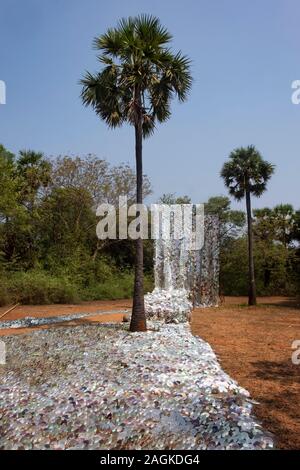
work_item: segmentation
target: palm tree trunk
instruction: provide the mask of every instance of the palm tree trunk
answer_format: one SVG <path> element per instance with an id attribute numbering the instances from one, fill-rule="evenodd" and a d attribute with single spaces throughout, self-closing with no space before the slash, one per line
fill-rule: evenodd
<path id="1" fill-rule="evenodd" d="M 139 237 L 136 241 L 135 278 L 134 281 L 134 287 L 133 304 L 130 331 L 134 332 L 139 331 L 147 331 L 144 304 L 143 270 L 143 239 Z M 142 156 L 142 118 L 140 117 L 139 121 L 135 126 L 135 142 L 136 164 L 136 200 L 137 204 L 143 204 L 143 179 Z"/>
<path id="2" fill-rule="evenodd" d="M 249 290 L 248 305 L 256 305 L 256 294 L 255 275 L 254 270 L 253 247 L 253 237 L 252 222 L 251 203 L 250 192 L 246 189 L 246 203 L 247 213 L 248 235 L 248 251 L 249 273 Z"/>

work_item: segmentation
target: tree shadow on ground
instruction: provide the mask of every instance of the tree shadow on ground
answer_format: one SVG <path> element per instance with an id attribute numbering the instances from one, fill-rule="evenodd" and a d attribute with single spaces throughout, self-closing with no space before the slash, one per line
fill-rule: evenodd
<path id="1" fill-rule="evenodd" d="M 298 404 L 299 402 L 299 391 L 292 391 L 286 388 L 282 391 L 282 386 L 280 393 L 272 393 L 268 396 L 258 396 L 259 405 L 255 405 L 254 408 L 255 413 L 259 421 L 262 422 L 265 429 L 270 429 L 272 433 L 275 446 L 275 448 L 290 449 L 300 449 L 300 412 Z M 276 390 L 279 390 L 278 385 Z"/>
<path id="2" fill-rule="evenodd" d="M 299 309 L 300 311 L 300 299 L 294 298 L 289 298 L 289 299 L 274 301 L 275 302 L 265 303 L 261 304 L 261 306 L 271 306 L 282 307 Z"/>
<path id="3" fill-rule="evenodd" d="M 291 383 L 300 384 L 300 365 L 294 365 L 291 360 L 289 361 L 278 362 L 274 361 L 261 361 L 253 362 L 252 365 L 255 369 L 254 374 L 255 378 L 266 380 L 272 380 L 277 381 L 282 383 L 291 384 Z"/>

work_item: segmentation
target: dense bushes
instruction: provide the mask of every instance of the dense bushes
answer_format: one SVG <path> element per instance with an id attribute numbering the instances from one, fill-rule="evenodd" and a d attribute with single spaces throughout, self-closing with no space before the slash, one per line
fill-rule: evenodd
<path id="1" fill-rule="evenodd" d="M 269 240 L 262 242 L 255 239 L 254 250 L 254 257 L 257 295 L 261 296 L 280 295 L 293 295 L 300 294 L 300 252 L 293 249 L 284 247 L 283 245 L 270 243 Z M 220 286 L 222 294 L 235 296 L 248 295 L 248 257 L 247 238 L 246 236 L 235 239 L 228 240 L 221 249 L 220 264 Z"/>
<path id="2" fill-rule="evenodd" d="M 8 274 L 4 283 L 1 279 L 2 289 L 2 293 L 0 301 L 2 300 L 2 304 L 6 304 L 10 302 L 19 302 L 25 304 L 39 304 L 62 303 L 70 303 L 77 302 L 79 299 L 77 287 L 70 282 L 67 278 L 52 276 L 45 272 L 37 271 L 29 271 L 27 272 L 17 272 Z"/>
<path id="3" fill-rule="evenodd" d="M 24 304 L 41 304 L 64 303 L 77 303 L 84 300 L 94 300 L 131 298 L 133 290 L 133 274 L 128 272 L 111 274 L 104 280 L 86 285 L 78 284 L 64 276 L 55 276 L 46 272 L 33 270 L 34 271 L 7 273 L 5 278 L 1 274 L 0 281 L 0 306 L 16 302 Z M 145 283 L 145 290 L 151 291 L 152 287 L 152 280 L 151 276 L 146 276 Z"/>
<path id="4" fill-rule="evenodd" d="M 110 299 L 110 300 L 126 298 L 130 298 L 133 296 L 133 292 L 134 278 L 133 273 L 120 273 L 114 277 L 109 278 L 105 281 L 101 283 L 97 284 L 96 283 L 82 290 L 82 298 L 85 300 L 89 300 Z M 153 281 L 152 277 L 148 275 L 149 276 L 145 276 L 144 282 L 145 292 L 150 292 L 153 288 Z"/>
<path id="5" fill-rule="evenodd" d="M 8 291 L 7 284 L 4 280 L 0 278 L 0 307 L 8 304 L 9 303 L 10 303 L 11 298 Z"/>

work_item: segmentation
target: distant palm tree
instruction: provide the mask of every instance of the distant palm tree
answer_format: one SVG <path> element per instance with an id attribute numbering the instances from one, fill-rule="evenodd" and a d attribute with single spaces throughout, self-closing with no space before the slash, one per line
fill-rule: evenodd
<path id="1" fill-rule="evenodd" d="M 101 71 L 95 74 L 87 73 L 81 82 L 83 86 L 82 93 L 82 100 L 85 105 L 91 105 L 99 116 L 106 122 L 109 127 L 117 127 L 127 122 L 135 127 L 136 187 L 136 200 L 139 205 L 143 200 L 142 139 L 154 133 L 155 122 L 164 122 L 171 116 L 170 103 L 174 95 L 181 101 L 185 101 L 192 82 L 190 71 L 190 60 L 179 52 L 175 54 L 169 49 L 168 44 L 172 38 L 170 34 L 160 23 L 159 19 L 148 15 L 142 15 L 121 20 L 116 28 L 110 29 L 104 34 L 94 40 L 95 48 L 102 52 L 98 59 L 103 66 Z M 146 323 L 144 305 L 143 280 L 143 241 L 140 237 L 136 242 L 136 261 L 132 317 L 130 327 L 131 331 L 146 331 Z"/>
<path id="2" fill-rule="evenodd" d="M 251 194 L 259 198 L 267 187 L 267 183 L 274 171 L 274 165 L 264 160 L 258 150 L 253 146 L 236 148 L 229 156 L 229 161 L 224 164 L 220 174 L 224 180 L 226 187 L 229 188 L 229 192 L 235 199 L 240 200 L 245 197 L 246 202 L 248 229 L 248 247 L 249 269 L 249 297 L 248 301 L 249 305 L 256 305 L 256 291 L 253 254 L 253 237 L 252 224 L 251 201 Z"/>

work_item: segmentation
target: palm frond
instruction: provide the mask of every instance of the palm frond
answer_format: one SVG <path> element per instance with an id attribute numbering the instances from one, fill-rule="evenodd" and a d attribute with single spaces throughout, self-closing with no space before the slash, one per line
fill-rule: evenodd
<path id="1" fill-rule="evenodd" d="M 87 73 L 83 80 L 81 82 L 83 86 L 81 96 L 85 106 L 91 105 L 99 116 L 111 127 L 116 127 L 121 125 L 124 120 L 122 90 L 118 85 L 118 70 L 113 66 L 107 66 L 101 73 L 94 75 Z"/>
<path id="2" fill-rule="evenodd" d="M 111 28 L 104 34 L 94 40 L 94 47 L 100 51 L 98 58 L 104 68 L 97 74 L 87 73 L 81 81 L 82 87 L 81 97 L 84 105 L 93 107 L 96 112 L 109 126 L 114 127 L 126 121 L 134 126 L 142 114 L 144 117 L 144 136 L 148 135 L 155 129 L 155 121 L 162 122 L 166 121 L 171 115 L 170 106 L 171 100 L 175 95 L 181 102 L 186 99 L 192 83 L 190 68 L 190 60 L 179 52 L 175 54 L 166 46 L 172 38 L 171 34 L 161 24 L 158 18 L 144 14 L 139 16 L 120 19 L 116 28 Z"/>
<path id="3" fill-rule="evenodd" d="M 106 33 L 98 37 L 94 38 L 93 45 L 96 50 L 101 50 L 103 54 L 107 55 L 111 55 L 113 57 L 118 57 L 122 50 L 123 46 L 123 41 L 122 36 L 119 31 L 115 28 L 109 28 Z"/>
<path id="4" fill-rule="evenodd" d="M 135 29 L 137 35 L 139 39 L 144 45 L 148 45 L 153 48 L 156 48 L 164 45 L 171 41 L 172 36 L 165 27 L 162 26 L 158 18 L 151 15 L 143 14 L 136 18 Z"/>
<path id="5" fill-rule="evenodd" d="M 154 115 L 152 114 L 144 114 L 143 117 L 143 125 L 142 123 L 143 136 L 144 138 L 149 137 L 154 133 L 155 127 L 155 122 Z"/>
<path id="6" fill-rule="evenodd" d="M 168 81 L 163 76 L 161 79 L 156 80 L 151 84 L 149 92 L 149 98 L 153 113 L 159 122 L 163 122 L 167 120 L 171 116 L 170 107 L 170 103 L 172 95 L 172 89 Z"/>
<path id="7" fill-rule="evenodd" d="M 255 147 L 252 144 L 251 146 L 238 148 L 232 151 L 227 162 L 223 166 L 221 172 L 221 177 L 223 178 L 225 185 L 229 190 L 230 194 L 239 200 L 243 198 L 245 194 L 245 191 L 248 191 L 257 197 L 260 197 L 267 188 L 267 183 L 273 174 L 275 167 L 270 163 L 264 160 L 261 155 Z"/>

